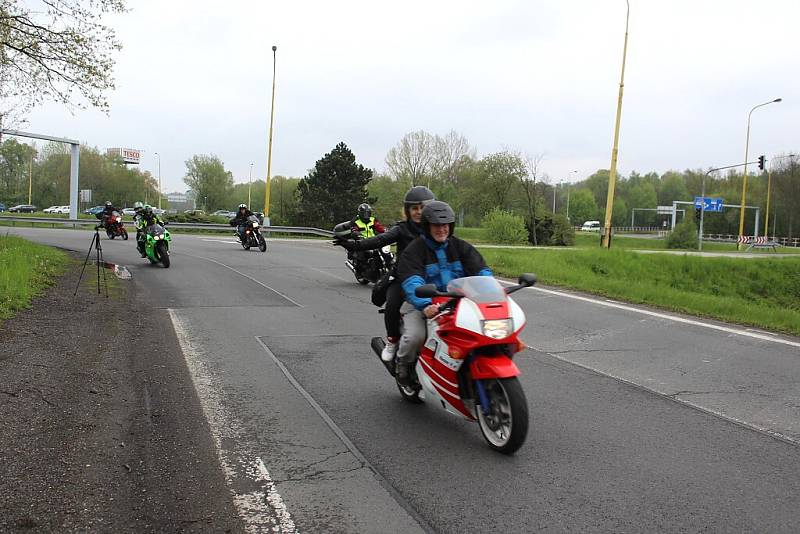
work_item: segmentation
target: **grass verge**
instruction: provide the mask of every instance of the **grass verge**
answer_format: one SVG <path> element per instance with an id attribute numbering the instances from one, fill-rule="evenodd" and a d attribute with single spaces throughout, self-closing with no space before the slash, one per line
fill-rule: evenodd
<path id="1" fill-rule="evenodd" d="M 793 334 L 800 334 L 800 258 L 748 261 L 729 258 L 639 254 L 622 249 L 602 250 L 575 250 L 557 254 L 544 250 L 480 249 L 483 256 L 497 274 L 515 278 L 522 272 L 535 272 L 541 284 L 575 289 L 616 299 L 659 307 L 665 309 Z"/>
<path id="2" fill-rule="evenodd" d="M 54 283 L 55 276 L 64 272 L 70 260 L 67 254 L 59 250 L 49 247 L 32 243 L 19 237 L 8 235 L 0 235 L 0 319 L 6 319 L 11 317 L 15 311 L 26 308 L 30 305 L 31 299 L 40 293 L 46 287 Z"/>

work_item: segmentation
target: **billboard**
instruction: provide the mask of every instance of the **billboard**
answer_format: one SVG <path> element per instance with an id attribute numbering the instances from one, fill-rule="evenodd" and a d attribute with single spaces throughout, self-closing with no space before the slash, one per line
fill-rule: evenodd
<path id="1" fill-rule="evenodd" d="M 109 148 L 105 151 L 107 155 L 113 155 L 118 156 L 122 158 L 124 163 L 129 164 L 140 164 L 140 151 L 136 149 L 126 148 Z"/>

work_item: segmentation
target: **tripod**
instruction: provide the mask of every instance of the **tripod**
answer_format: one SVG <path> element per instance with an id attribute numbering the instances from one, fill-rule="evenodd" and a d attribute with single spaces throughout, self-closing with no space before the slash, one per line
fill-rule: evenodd
<path id="1" fill-rule="evenodd" d="M 97 266 L 97 293 L 101 294 L 100 283 L 100 273 L 102 268 L 103 284 L 105 288 L 105 295 L 108 299 L 108 289 L 105 269 L 104 267 L 105 263 L 103 257 L 101 242 L 99 232 L 100 226 L 95 226 L 95 232 L 82 268 L 74 295 L 76 296 L 93 247 L 96 252 L 96 258 L 95 262 Z"/>

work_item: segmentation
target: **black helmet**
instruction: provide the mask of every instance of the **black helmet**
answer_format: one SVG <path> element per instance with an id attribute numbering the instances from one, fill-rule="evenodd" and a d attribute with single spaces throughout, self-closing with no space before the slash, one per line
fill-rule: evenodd
<path id="1" fill-rule="evenodd" d="M 105 204 L 106 207 L 112 207 L 113 205 L 111 201 L 106 201 Z"/>
<path id="2" fill-rule="evenodd" d="M 370 219 L 372 211 L 370 205 L 366 203 L 362 203 L 362 204 L 358 206 L 358 216 L 361 220 L 366 222 Z"/>
<path id="3" fill-rule="evenodd" d="M 404 203 L 406 206 L 429 202 L 430 201 L 435 200 L 435 194 L 427 187 L 419 185 L 421 186 L 415 186 L 408 190 L 404 199 Z"/>
<path id="4" fill-rule="evenodd" d="M 454 231 L 455 214 L 451 207 L 445 202 L 433 200 L 426 205 L 422 212 L 422 224 L 426 235 L 431 238 L 430 229 L 430 224 L 450 224 L 450 229 L 449 236 L 452 236 Z"/>

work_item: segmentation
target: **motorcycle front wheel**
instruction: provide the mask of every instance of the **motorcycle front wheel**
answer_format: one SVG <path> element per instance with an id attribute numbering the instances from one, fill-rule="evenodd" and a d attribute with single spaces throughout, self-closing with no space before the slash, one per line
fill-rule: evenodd
<path id="1" fill-rule="evenodd" d="M 478 405 L 478 422 L 483 436 L 492 449 L 505 454 L 512 454 L 520 448 L 526 439 L 529 423 L 529 417 L 527 401 L 523 390 L 517 378 L 513 377 L 501 379 L 485 380 L 484 385 L 489 404 L 488 413 L 484 413 L 483 407 Z"/>
<path id="2" fill-rule="evenodd" d="M 258 247 L 261 252 L 265 252 L 267 247 L 266 248 L 266 243 L 264 238 L 262 237 L 264 236 L 259 235 L 259 247 Z"/>
<path id="3" fill-rule="evenodd" d="M 128 236 L 129 237 L 127 232 L 124 228 L 120 231 L 122 232 L 122 236 L 123 240 L 128 240 Z"/>
<path id="4" fill-rule="evenodd" d="M 168 251 L 168 247 L 165 241 L 159 241 L 157 245 L 157 252 L 159 259 L 164 267 L 165 268 L 170 268 L 170 257 Z"/>

